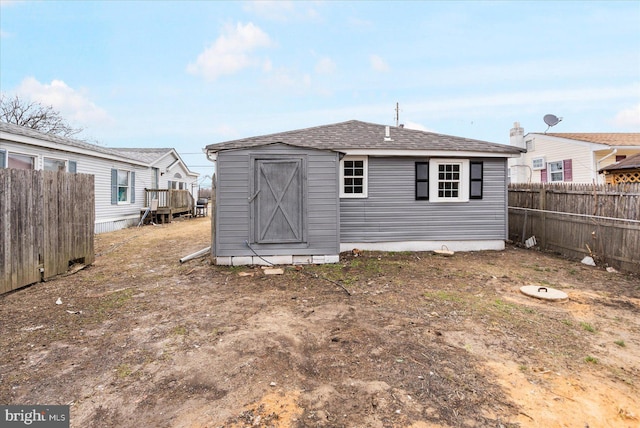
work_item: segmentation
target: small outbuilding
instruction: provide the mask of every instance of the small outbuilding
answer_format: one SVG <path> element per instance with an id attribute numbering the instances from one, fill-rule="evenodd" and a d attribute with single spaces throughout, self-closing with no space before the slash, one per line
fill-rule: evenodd
<path id="1" fill-rule="evenodd" d="M 392 251 L 431 251 L 445 247 L 453 251 L 502 250 L 507 236 L 507 158 L 520 156 L 524 149 L 507 145 L 352 120 L 345 122 L 213 144 L 205 148 L 208 158 L 216 164 L 212 224 L 212 255 L 216 263 L 226 265 L 257 264 L 301 264 L 338 262 L 340 252 L 354 249 Z"/>
<path id="2" fill-rule="evenodd" d="M 624 158 L 614 164 L 613 164 L 599 170 L 599 172 L 605 176 L 605 182 L 608 184 L 635 183 L 640 183 L 640 153 Z"/>

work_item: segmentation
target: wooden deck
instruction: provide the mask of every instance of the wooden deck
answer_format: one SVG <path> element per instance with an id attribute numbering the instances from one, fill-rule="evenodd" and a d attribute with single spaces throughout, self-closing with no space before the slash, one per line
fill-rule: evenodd
<path id="1" fill-rule="evenodd" d="M 162 224 L 163 223 L 170 223 L 175 216 L 193 216 L 196 204 L 193 197 L 188 190 L 162 189 L 145 189 L 145 207 L 152 207 L 152 202 L 155 198 L 158 201 L 157 210 L 149 212 L 144 221 L 145 225 L 151 222 Z M 141 220 L 148 208 L 143 208 L 140 213 Z"/>

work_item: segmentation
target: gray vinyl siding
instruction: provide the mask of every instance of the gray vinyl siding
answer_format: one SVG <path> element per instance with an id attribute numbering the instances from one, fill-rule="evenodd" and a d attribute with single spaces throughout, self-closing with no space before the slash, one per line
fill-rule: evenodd
<path id="1" fill-rule="evenodd" d="M 259 255 L 316 255 L 339 254 L 339 206 L 337 177 L 339 165 L 338 154 L 334 152 L 298 148 L 282 145 L 271 145 L 249 149 L 218 152 L 216 174 L 217 178 L 216 193 L 216 220 L 215 247 L 217 256 L 252 256 L 253 252 L 246 246 L 245 241 L 251 241 L 251 208 L 248 200 L 251 187 L 250 179 L 251 157 L 257 155 L 289 155 L 306 157 L 307 182 L 306 209 L 306 244 L 270 244 L 252 245 Z"/>
<path id="2" fill-rule="evenodd" d="M 368 197 L 361 199 L 341 198 L 340 205 L 341 242 L 383 242 L 447 240 L 499 240 L 506 239 L 506 194 L 505 190 L 506 170 L 506 160 L 491 158 L 470 160 L 475 161 L 483 161 L 483 196 L 482 200 L 472 199 L 467 202 L 451 203 L 415 199 L 415 162 L 429 160 L 420 158 L 394 158 L 368 157 Z"/>
<path id="3" fill-rule="evenodd" d="M 137 223 L 140 211 L 144 203 L 144 188 L 149 186 L 151 182 L 151 168 L 122 161 L 107 159 L 89 155 L 19 143 L 6 140 L 1 140 L 0 148 L 10 152 L 30 155 L 36 157 L 36 169 L 42 169 L 44 156 L 76 162 L 76 172 L 95 175 L 95 219 L 96 223 L 95 232 L 100 233 L 107 232 L 130 226 Z M 111 203 L 111 169 L 120 169 L 135 172 L 135 202 L 117 205 Z"/>

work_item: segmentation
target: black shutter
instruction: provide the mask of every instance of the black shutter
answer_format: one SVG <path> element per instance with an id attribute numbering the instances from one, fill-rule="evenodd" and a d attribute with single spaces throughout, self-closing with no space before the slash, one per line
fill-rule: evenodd
<path id="1" fill-rule="evenodd" d="M 429 162 L 415 162 L 415 200 L 429 200 Z"/>
<path id="2" fill-rule="evenodd" d="M 470 164 L 470 188 L 469 199 L 482 199 L 483 195 L 483 162 L 476 162 L 472 161 Z"/>

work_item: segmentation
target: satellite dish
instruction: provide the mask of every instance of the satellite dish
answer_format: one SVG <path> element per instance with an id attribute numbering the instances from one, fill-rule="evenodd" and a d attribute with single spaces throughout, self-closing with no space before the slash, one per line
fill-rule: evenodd
<path id="1" fill-rule="evenodd" d="M 543 119 L 544 121 L 548 126 L 547 130 L 545 130 L 545 134 L 547 132 L 549 128 L 558 124 L 563 119 L 551 114 L 546 114 Z"/>

